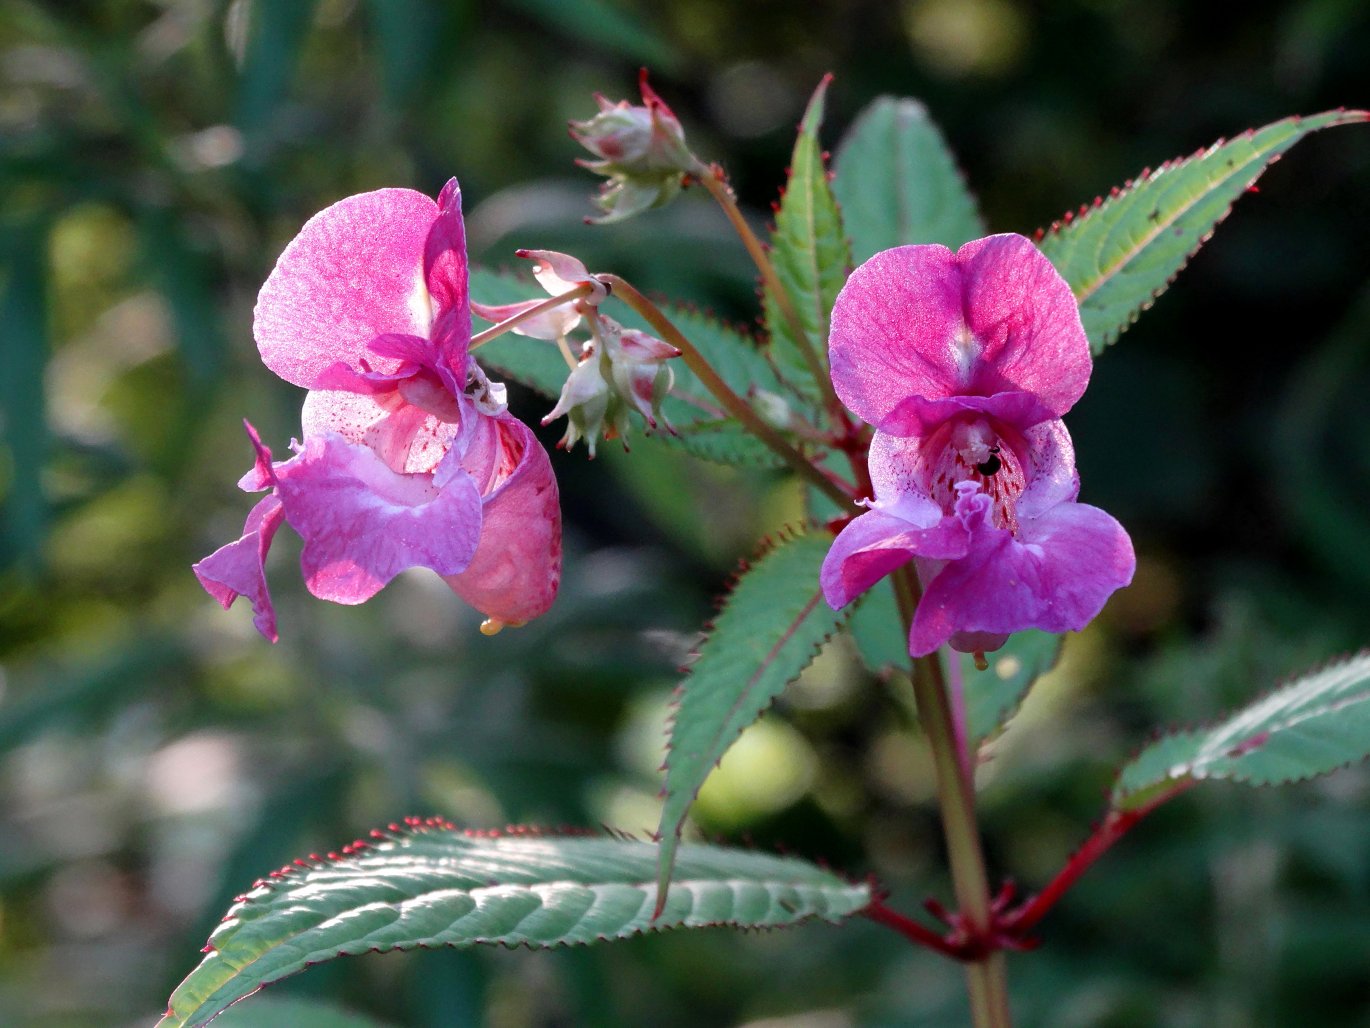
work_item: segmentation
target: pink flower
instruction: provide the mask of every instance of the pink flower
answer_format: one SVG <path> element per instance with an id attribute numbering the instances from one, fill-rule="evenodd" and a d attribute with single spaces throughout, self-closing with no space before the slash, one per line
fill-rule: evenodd
<path id="1" fill-rule="evenodd" d="M 464 599 L 498 624 L 523 622 L 546 611 L 558 590 L 561 557 L 558 494 L 548 457 L 529 429 L 504 409 L 503 387 L 490 383 L 467 353 L 472 328 L 459 185 L 452 179 L 435 201 L 412 190 L 386 189 L 345 198 L 313 217 L 285 250 L 259 294 L 253 330 L 265 364 L 285 380 L 308 389 L 302 416 L 304 440 L 288 460 L 276 462 L 248 425 L 257 463 L 239 484 L 247 491 L 272 490 L 250 513 L 242 536 L 194 566 L 201 583 L 226 609 L 240 594 L 250 599 L 257 629 L 275 641 L 275 617 L 261 565 L 282 518 L 304 538 L 301 562 L 307 587 L 318 597 L 349 605 L 364 602 L 407 567 L 431 567 Z"/>
<path id="2" fill-rule="evenodd" d="M 1131 581 L 1136 559 L 1123 528 L 1106 512 L 1076 502 L 1079 486 L 1070 438 L 1060 418 L 1083 394 L 1091 369 L 1088 344 L 1071 290 L 1043 255 L 1021 235 L 998 235 L 968 243 L 956 253 L 937 245 L 899 247 L 877 254 L 853 273 L 833 306 L 830 352 L 834 387 L 846 406 L 877 429 L 868 457 L 875 498 L 837 537 L 821 571 L 824 594 L 834 609 L 844 605 L 897 567 L 913 559 L 924 588 L 910 631 L 910 654 L 923 656 L 945 643 L 966 652 L 996 649 L 1014 631 L 1034 627 L 1055 632 L 1082 629 L 1099 611 L 1110 594 Z"/>

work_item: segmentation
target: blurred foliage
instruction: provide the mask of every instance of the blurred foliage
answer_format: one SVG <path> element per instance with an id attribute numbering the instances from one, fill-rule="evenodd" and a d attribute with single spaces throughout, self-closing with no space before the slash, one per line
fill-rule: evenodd
<path id="1" fill-rule="evenodd" d="M 920 97 L 960 157 L 992 228 L 1028 231 L 1159 161 L 1280 116 L 1366 102 L 1370 84 L 1370 9 L 1354 0 L 1253 1 L 1241 11 L 1171 0 L 934 0 L 723 3 L 357 0 L 0 0 L 0 498 L 0 881 L 0 1023 L 53 1026 L 149 1023 L 233 896 L 264 871 L 408 813 L 439 813 L 477 826 L 522 821 L 651 828 L 673 675 L 739 555 L 800 508 L 795 489 L 705 465 L 644 440 L 629 455 L 557 456 L 570 540 L 564 594 L 549 618 L 490 640 L 432 576 L 407 575 L 365 608 L 337 608 L 307 598 L 286 553 L 271 564 L 284 641 L 274 649 L 199 592 L 188 564 L 236 534 L 249 502 L 231 485 L 249 462 L 243 415 L 279 444 L 297 428 L 299 395 L 260 367 L 249 336 L 254 292 L 301 221 L 333 199 L 400 183 L 433 193 L 451 173 L 463 180 L 474 256 L 505 265 L 516 246 L 571 250 L 596 267 L 746 322 L 757 315 L 751 270 L 720 216 L 698 195 L 609 231 L 581 225 L 595 182 L 573 167 L 565 120 L 592 112 L 591 92 L 626 96 L 645 62 L 700 153 L 724 160 L 759 222 L 775 198 L 805 98 L 831 69 L 825 145 L 878 93 Z M 1370 635 L 1367 394 L 1370 134 L 1349 130 L 1310 141 L 1267 176 L 1173 289 L 1099 362 L 1092 389 L 1071 417 L 1087 499 L 1120 516 L 1139 542 L 1139 576 L 1029 699 L 983 768 L 990 863 L 1039 885 L 1085 834 L 1117 767 L 1157 724 L 1201 720 Z M 1198 790 L 1136 830 L 1043 925 L 1044 949 L 1009 965 L 1021 1023 L 1059 1026 L 1370 1024 L 1364 984 L 1370 941 L 1370 776 L 1359 768 L 1291 791 Z M 311 996 L 391 1025 L 734 1024 L 779 1017 L 810 1025 L 962 1023 L 962 976 L 871 924 L 760 935 L 693 933 L 552 954 L 435 952 L 336 962 L 274 988 L 256 1024 L 327 1019 Z M 928 892 L 947 895 L 927 756 L 910 723 L 906 688 L 864 678 L 839 640 L 725 761 L 696 808 L 699 826 L 877 873 L 906 907 Z M 515 408 L 531 418 L 542 401 L 516 393 Z"/>

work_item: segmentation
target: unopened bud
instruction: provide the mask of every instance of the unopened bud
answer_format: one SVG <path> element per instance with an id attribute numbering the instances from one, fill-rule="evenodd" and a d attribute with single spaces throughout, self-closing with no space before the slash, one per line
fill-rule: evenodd
<path id="1" fill-rule="evenodd" d="M 604 223 L 620 220 L 670 201 L 679 191 L 686 176 L 700 165 L 686 145 L 681 125 L 664 101 L 649 87 L 645 68 L 638 79 L 643 103 L 635 106 L 625 101 L 614 103 L 597 94 L 600 112 L 589 120 L 569 123 L 570 134 L 598 159 L 580 164 L 608 178 L 595 202 L 606 213 L 596 221 Z"/>

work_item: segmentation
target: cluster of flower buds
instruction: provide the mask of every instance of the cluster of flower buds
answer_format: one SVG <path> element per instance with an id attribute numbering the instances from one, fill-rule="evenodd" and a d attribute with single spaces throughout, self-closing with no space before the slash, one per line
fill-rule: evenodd
<path id="1" fill-rule="evenodd" d="M 554 409 L 542 421 L 543 425 L 565 415 L 569 422 L 560 446 L 568 450 L 583 438 L 592 458 L 599 439 L 624 438 L 626 444 L 631 412 L 639 412 L 650 430 L 660 427 L 674 431 L 661 412 L 661 404 L 672 388 L 674 377 L 667 360 L 681 355 L 678 349 L 637 329 L 627 329 L 599 311 L 599 305 L 609 292 L 575 257 L 551 251 L 520 250 L 517 255 L 534 261 L 534 275 L 541 287 L 553 296 L 561 296 L 581 286 L 591 287 L 585 295 L 522 320 L 510 329 L 516 334 L 555 341 L 561 349 L 571 370 Z M 472 302 L 473 312 L 496 323 L 516 317 L 546 302 L 537 299 L 494 307 Z M 590 336 L 581 344 L 578 358 L 574 355 L 566 337 L 584 321 Z"/>
<path id="2" fill-rule="evenodd" d="M 665 102 L 650 88 L 644 68 L 639 80 L 643 105 L 632 105 L 625 101 L 614 103 L 596 93 L 600 112 L 588 120 L 569 123 L 570 134 L 598 159 L 578 161 L 583 166 L 608 178 L 595 202 L 604 213 L 596 223 L 616 222 L 673 200 L 689 176 L 701 165 L 687 147 L 680 123 Z"/>

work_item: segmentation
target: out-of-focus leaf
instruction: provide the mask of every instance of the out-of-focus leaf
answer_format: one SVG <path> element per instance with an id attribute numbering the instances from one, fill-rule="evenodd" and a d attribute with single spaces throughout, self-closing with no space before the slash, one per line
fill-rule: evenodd
<path id="1" fill-rule="evenodd" d="M 1148 170 L 1092 207 L 1083 207 L 1052 226 L 1039 245 L 1074 290 L 1092 349 L 1097 354 L 1114 341 L 1163 292 L 1228 214 L 1234 202 L 1258 180 L 1267 167 L 1307 135 L 1327 127 L 1366 122 L 1370 112 L 1338 110 L 1307 117 L 1290 117 L 1152 170 Z"/>
<path id="2" fill-rule="evenodd" d="M 883 249 L 910 243 L 939 243 L 954 249 L 987 233 L 984 221 L 942 134 L 918 100 L 885 96 L 872 101 L 857 119 L 836 151 L 832 189 L 840 205 L 844 227 L 851 243 L 853 260 L 859 264 Z"/>
<path id="3" fill-rule="evenodd" d="M 1258 786 L 1295 782 L 1325 774 L 1370 757 L 1370 650 L 1301 676 L 1253 704 L 1208 727 L 1166 735 L 1150 745 L 1122 770 L 1111 794 L 1114 808 L 1124 811 L 1143 808 L 1158 795 L 1199 780 L 1230 780 Z"/>
<path id="4" fill-rule="evenodd" d="M 43 731 L 58 725 L 82 724 L 105 715 L 109 708 L 131 694 L 148 689 L 150 683 L 167 674 L 168 669 L 184 663 L 186 656 L 185 647 L 180 643 L 166 638 L 148 637 L 138 641 L 99 664 L 74 670 L 36 669 L 11 686 L 19 695 L 0 707 L 0 754 L 27 742 Z M 30 677 L 42 680 L 42 687 L 27 688 L 21 680 Z"/>
<path id="5" fill-rule="evenodd" d="M 252 0 L 248 8 L 248 26 L 236 101 L 236 123 L 250 140 L 255 140 L 266 130 L 288 88 L 312 20 L 316 0 L 293 0 L 289 2 L 271 2 L 267 0 Z"/>
<path id="6" fill-rule="evenodd" d="M 264 996 L 253 1001 L 250 1005 L 237 1007 L 227 1010 L 216 1019 L 216 1028 L 262 1028 L 269 1025 L 289 1026 L 293 1028 L 388 1028 L 389 1022 L 383 1022 L 354 1012 L 346 1011 L 330 1003 L 305 999 Z"/>
<path id="7" fill-rule="evenodd" d="M 43 373 L 49 350 L 47 305 L 48 283 L 46 221 L 30 223 L 13 232 L 6 242 L 6 265 L 0 304 L 0 336 L 4 369 L 0 377 L 0 433 L 9 452 L 9 475 L 0 474 L 4 531 L 0 549 L 1 564 L 36 564 L 49 519 L 49 510 L 42 484 L 42 472 L 49 445 L 44 398 Z"/>
<path id="8" fill-rule="evenodd" d="M 551 28 L 581 43 L 622 55 L 641 65 L 647 65 L 668 73 L 681 69 L 682 62 L 674 46 L 647 23 L 607 0 L 578 0 L 574 3 L 567 3 L 562 0 L 510 0 L 510 6 L 517 8 Z"/>
<path id="9" fill-rule="evenodd" d="M 1334 335 L 1305 357 L 1275 418 L 1270 419 L 1279 472 L 1270 478 L 1298 527 L 1297 541 L 1321 558 L 1325 567 L 1336 576 L 1354 579 L 1361 589 L 1370 584 L 1370 549 L 1364 542 L 1370 535 L 1370 513 L 1363 499 L 1367 474 L 1370 470 L 1370 428 L 1363 417 L 1365 390 L 1370 383 L 1370 351 L 1365 344 L 1370 331 L 1370 291 L 1368 287 Z"/>
<path id="10" fill-rule="evenodd" d="M 210 273 L 203 255 L 192 248 L 166 209 L 145 211 L 140 223 L 144 259 L 151 276 L 168 302 L 176 330 L 179 349 L 192 378 L 200 385 L 212 382 L 219 372 L 227 348 L 210 281 Z"/>
<path id="11" fill-rule="evenodd" d="M 819 569 L 831 541 L 825 532 L 783 539 L 740 576 L 677 692 L 665 765 L 664 805 L 658 834 L 661 841 L 660 886 L 664 893 L 686 815 L 706 778 L 746 727 L 754 722 L 815 657 L 821 644 L 839 627 L 847 612 L 833 612 L 823 599 L 818 582 Z"/>
<path id="12" fill-rule="evenodd" d="M 162 1026 L 199 1025 L 269 983 L 336 956 L 429 946 L 522 945 L 537 948 L 612 940 L 673 927 L 776 927 L 818 918 L 835 923 L 865 908 L 872 899 L 869 885 L 853 883 L 799 859 L 700 845 L 681 847 L 677 877 L 659 916 L 654 917 L 656 845 L 629 839 L 520 833 L 497 836 L 461 831 L 443 823 L 411 823 L 347 848 L 340 856 L 302 861 L 261 881 L 235 903 L 210 938 L 203 960 L 173 993 Z"/>
<path id="13" fill-rule="evenodd" d="M 414 95 L 434 65 L 447 29 L 458 15 L 464 20 L 472 8 L 469 2 L 430 3 L 425 0 L 370 0 L 368 7 L 377 38 L 381 70 L 386 97 L 392 103 L 402 103 Z"/>
<path id="14" fill-rule="evenodd" d="M 837 205 L 827 174 L 818 135 L 829 77 L 825 77 L 815 92 L 802 119 L 792 156 L 789 178 L 775 220 L 771 256 L 777 277 L 795 306 L 798 319 L 821 364 L 826 367 L 827 338 L 832 305 L 846 277 L 851 258 Z M 764 316 L 770 336 L 771 354 L 784 376 L 811 400 L 819 398 L 818 385 L 776 296 L 769 290 L 763 293 Z"/>
<path id="15" fill-rule="evenodd" d="M 989 665 L 986 671 L 977 671 L 971 654 L 958 654 L 962 678 L 969 742 L 972 750 L 1011 718 L 1035 682 L 1055 665 L 1061 655 L 1063 636 L 1035 630 L 1014 632 L 1001 649 L 985 655 Z"/>
<path id="16" fill-rule="evenodd" d="M 751 466 L 778 466 L 773 453 L 724 413 L 694 374 L 680 359 L 670 363 L 676 382 L 661 410 L 677 434 L 658 432 L 651 437 L 679 445 L 695 455 L 724 464 Z M 711 317 L 689 308 L 667 308 L 666 314 L 732 388 L 744 397 L 756 397 L 760 391 L 779 398 L 782 388 L 769 365 L 750 338 Z M 569 371 L 554 343 L 508 333 L 480 347 L 474 354 L 481 365 L 553 398 L 559 396 Z M 470 279 L 472 296 L 481 303 L 498 305 L 530 299 L 541 294 L 530 278 L 473 267 Z M 612 316 L 628 327 L 650 331 L 645 321 L 623 305 L 613 305 Z"/>

